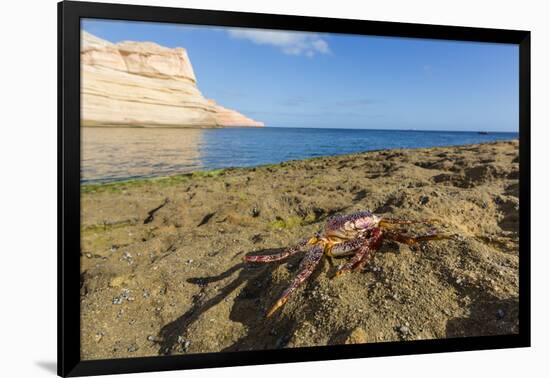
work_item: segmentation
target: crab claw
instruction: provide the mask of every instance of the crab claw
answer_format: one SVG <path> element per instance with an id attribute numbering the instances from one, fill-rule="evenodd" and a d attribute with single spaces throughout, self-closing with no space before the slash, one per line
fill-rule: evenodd
<path id="1" fill-rule="evenodd" d="M 270 317 L 273 313 L 287 302 L 290 295 L 311 275 L 321 260 L 323 256 L 324 250 L 320 246 L 316 246 L 307 252 L 305 256 L 300 265 L 300 272 L 296 276 L 289 287 L 285 290 L 281 296 L 277 301 L 266 314 L 266 317 Z"/>
<path id="2" fill-rule="evenodd" d="M 268 255 L 248 255 L 243 257 L 243 261 L 245 262 L 268 263 L 282 260 L 290 256 L 309 248 L 311 242 L 312 238 L 308 240 L 303 240 L 295 246 L 287 249 L 282 252 L 274 254 Z"/>
<path id="3" fill-rule="evenodd" d="M 351 269 L 347 269 L 343 267 L 341 267 L 341 268 L 337 270 L 334 276 L 335 278 L 340 276 L 345 273 L 350 273 L 351 271 Z"/>
<path id="4" fill-rule="evenodd" d="M 288 298 L 289 297 L 285 297 L 278 300 L 270 309 L 266 314 L 267 319 L 268 318 L 272 316 L 273 314 L 274 313 L 287 302 Z"/>
<path id="5" fill-rule="evenodd" d="M 361 248 L 357 251 L 353 257 L 336 272 L 335 277 L 339 276 L 343 273 L 347 273 L 353 271 L 358 271 L 363 270 L 364 266 L 367 262 L 371 260 L 376 250 L 379 248 L 382 241 L 382 232 L 380 228 L 375 228 L 372 232 L 371 236 Z"/>

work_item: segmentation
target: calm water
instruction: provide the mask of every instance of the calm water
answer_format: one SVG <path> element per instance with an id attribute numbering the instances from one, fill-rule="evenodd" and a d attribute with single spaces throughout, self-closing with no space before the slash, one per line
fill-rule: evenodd
<path id="1" fill-rule="evenodd" d="M 312 157 L 354 153 L 372 150 L 400 148 L 414 148 L 470 144 L 517 138 L 518 133 L 491 133 L 484 135 L 473 132 L 401 131 L 376 130 L 268 128 L 200 129 L 182 129 L 82 128 L 82 154 L 81 183 L 114 181 L 142 177 L 163 176 L 180 173 L 230 167 L 246 167 Z"/>

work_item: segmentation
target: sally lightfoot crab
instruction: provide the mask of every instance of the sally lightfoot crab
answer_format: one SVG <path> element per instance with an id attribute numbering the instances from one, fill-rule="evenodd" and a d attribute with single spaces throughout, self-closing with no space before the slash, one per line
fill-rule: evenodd
<path id="1" fill-rule="evenodd" d="M 286 303 L 290 295 L 312 274 L 324 255 L 332 257 L 339 257 L 353 255 L 350 260 L 340 267 L 336 273 L 336 276 L 347 272 L 363 270 L 368 262 L 372 260 L 375 251 L 379 249 L 384 239 L 392 240 L 410 245 L 425 241 L 448 238 L 447 234 L 438 233 L 433 230 L 423 235 L 410 236 L 402 232 L 399 227 L 415 223 L 432 224 L 434 220 L 406 220 L 380 217 L 368 211 L 364 211 L 348 215 L 331 217 L 326 223 L 324 231 L 309 239 L 305 239 L 295 246 L 287 249 L 280 253 L 269 255 L 249 255 L 244 258 L 246 262 L 267 263 L 282 260 L 301 251 L 307 251 L 300 264 L 299 272 L 290 285 L 267 313 L 267 317 L 271 316 L 275 311 Z"/>

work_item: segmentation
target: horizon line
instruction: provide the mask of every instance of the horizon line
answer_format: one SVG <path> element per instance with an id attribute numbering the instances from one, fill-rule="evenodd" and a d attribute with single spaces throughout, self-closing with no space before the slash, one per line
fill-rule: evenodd
<path id="1" fill-rule="evenodd" d="M 444 132 L 467 133 L 475 132 L 478 133 L 514 133 L 519 134 L 519 130 L 515 131 L 489 130 L 477 129 L 479 130 L 453 130 L 431 129 L 424 129 L 408 128 L 404 129 L 394 128 L 350 128 L 328 127 L 316 127 L 276 126 L 264 126 L 262 127 L 258 127 L 258 129 L 267 128 L 277 128 L 310 129 L 318 129 L 341 130 L 359 130 L 382 131 L 410 131 L 433 132 Z M 240 127 L 224 127 L 227 128 L 250 128 L 245 126 Z"/>

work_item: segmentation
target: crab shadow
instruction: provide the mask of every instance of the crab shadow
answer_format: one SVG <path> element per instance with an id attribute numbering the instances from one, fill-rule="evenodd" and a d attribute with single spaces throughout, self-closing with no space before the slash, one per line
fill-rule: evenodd
<path id="1" fill-rule="evenodd" d="M 163 326 L 155 340 L 159 347 L 158 355 L 167 355 L 185 353 L 181 340 L 187 340 L 189 328 L 200 319 L 203 314 L 226 299 L 234 292 L 238 292 L 233 301 L 229 316 L 230 320 L 241 323 L 247 331 L 246 335 L 242 337 L 231 345 L 224 348 L 220 351 L 233 351 L 283 348 L 287 345 L 297 326 L 296 320 L 279 312 L 270 318 L 265 317 L 266 311 L 278 298 L 289 282 L 284 282 L 274 285 L 272 281 L 273 272 L 283 264 L 292 277 L 297 271 L 302 255 L 302 253 L 280 262 L 264 264 L 239 263 L 216 276 L 188 278 L 187 282 L 197 285 L 200 289 L 193 298 L 191 307 L 175 320 Z M 218 285 L 219 281 L 226 281 L 231 277 L 235 277 L 218 290 L 216 295 L 207 299 L 205 293 L 208 286 L 212 284 Z M 254 255 L 272 254 L 281 252 L 284 248 L 253 251 Z M 322 269 L 317 269 L 309 281 L 313 282 Z"/>
<path id="2" fill-rule="evenodd" d="M 264 264 L 239 263 L 216 276 L 188 278 L 187 282 L 197 285 L 200 289 L 199 293 L 193 296 L 191 307 L 175 320 L 163 326 L 159 332 L 155 342 L 159 346 L 158 355 L 168 355 L 187 352 L 180 341 L 185 340 L 190 326 L 197 322 L 205 312 L 219 304 L 237 290 L 239 294 L 234 298 L 229 317 L 232 321 L 241 323 L 248 330 L 246 335 L 220 351 L 233 351 L 284 348 L 290 340 L 298 324 L 295 318 L 279 312 L 269 318 L 265 316 L 267 309 L 271 307 L 290 283 L 290 280 L 275 284 L 272 279 L 274 271 L 284 264 L 292 278 L 297 272 L 304 253 L 299 253 L 282 261 Z M 326 259 L 322 259 L 320 265 L 301 287 L 306 289 L 315 284 L 316 279 L 321 272 L 327 273 L 326 264 Z M 205 294 L 207 286 L 225 280 L 235 275 L 237 276 L 218 290 L 218 294 L 208 299 Z M 342 207 L 319 212 L 316 221 L 322 223 L 335 214 L 345 212 L 350 207 Z M 255 250 L 245 254 L 268 255 L 282 252 L 285 248 L 269 248 L 271 249 Z M 308 304 L 300 311 L 314 315 L 319 304 L 314 303 Z M 328 275 L 332 276 L 336 270 L 335 266 L 329 261 Z"/>

